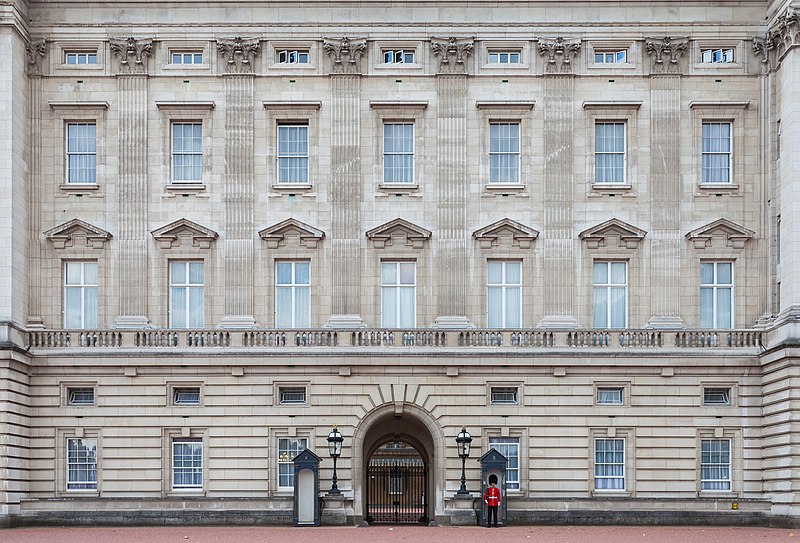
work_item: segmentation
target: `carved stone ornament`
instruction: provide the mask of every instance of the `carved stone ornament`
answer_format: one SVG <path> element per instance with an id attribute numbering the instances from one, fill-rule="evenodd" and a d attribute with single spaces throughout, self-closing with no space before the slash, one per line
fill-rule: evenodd
<path id="1" fill-rule="evenodd" d="M 760 58 L 763 68 L 776 67 L 788 50 L 800 43 L 800 14 L 790 7 L 776 19 L 764 38 L 757 37 L 753 38 L 753 51 Z"/>
<path id="2" fill-rule="evenodd" d="M 416 249 L 422 249 L 427 241 L 431 238 L 432 232 L 414 224 L 401 218 L 398 218 L 381 225 L 366 232 L 367 238 L 373 242 L 374 248 L 381 249 L 394 246 L 399 247 L 407 246 Z"/>
<path id="3" fill-rule="evenodd" d="M 41 75 L 41 61 L 46 54 L 47 48 L 45 39 L 40 39 L 26 43 L 26 71 L 27 75 Z"/>
<path id="4" fill-rule="evenodd" d="M 743 249 L 746 242 L 754 236 L 755 232 L 725 218 L 721 218 L 708 224 L 687 233 L 686 238 L 693 242 L 695 249 L 705 249 L 713 246 L 715 240 L 721 240 L 725 247 L 736 249 Z"/>
<path id="5" fill-rule="evenodd" d="M 686 52 L 688 48 L 688 38 L 683 38 L 673 39 L 668 36 L 661 39 L 655 38 L 645 38 L 645 50 L 651 58 L 651 73 L 668 73 L 675 74 L 680 73 L 680 60 Z"/>
<path id="6" fill-rule="evenodd" d="M 119 72 L 125 74 L 147 74 L 147 61 L 152 52 L 153 43 L 153 39 L 137 39 L 130 37 L 128 38 L 111 38 L 109 42 L 112 53 L 119 59 L 120 67 Z"/>
<path id="7" fill-rule="evenodd" d="M 217 40 L 217 49 L 220 55 L 224 57 L 226 64 L 226 73 L 231 73 L 250 74 L 254 73 L 254 65 L 253 61 L 260 51 L 260 38 L 247 38 L 235 37 L 233 38 L 221 38 Z"/>
<path id="8" fill-rule="evenodd" d="M 538 41 L 538 53 L 545 58 L 547 62 L 545 72 L 550 73 L 572 73 L 572 62 L 581 50 L 580 39 L 566 39 L 562 37 L 557 37 L 553 39 L 540 38 Z"/>
<path id="9" fill-rule="evenodd" d="M 472 234 L 474 239 L 478 241 L 482 249 L 491 249 L 503 243 L 513 247 L 518 247 L 521 249 L 529 249 L 532 245 L 539 235 L 539 231 L 528 227 L 518 222 L 508 218 L 504 218 L 477 230 Z"/>
<path id="10" fill-rule="evenodd" d="M 183 218 L 166 225 L 151 232 L 152 236 L 158 241 L 162 249 L 169 249 L 177 247 L 182 244 L 182 240 L 189 240 L 192 247 L 203 249 L 209 249 L 212 242 L 217 239 L 218 234 L 214 231 L 190 220 Z"/>
<path id="11" fill-rule="evenodd" d="M 310 249 L 316 248 L 318 244 L 325 236 L 325 232 L 293 218 L 289 218 L 276 224 L 266 228 L 258 232 L 259 236 L 266 242 L 269 249 L 277 249 L 285 246 L 290 243 L 294 245 L 304 246 Z"/>
<path id="12" fill-rule="evenodd" d="M 332 63 L 330 72 L 336 74 L 361 74 L 360 60 L 367 48 L 367 38 L 352 39 L 345 37 L 338 39 L 323 37 L 323 46 L 325 53 L 331 58 Z"/>
<path id="13" fill-rule="evenodd" d="M 51 242 L 56 249 L 77 248 L 83 248 L 102 249 L 107 241 L 111 239 L 112 234 L 103 229 L 76 218 L 57 226 L 44 232 L 44 236 Z"/>
<path id="14" fill-rule="evenodd" d="M 439 66 L 438 73 L 447 74 L 466 74 L 466 59 L 472 55 L 474 47 L 474 38 L 440 38 L 430 37 L 432 53 L 439 59 Z"/>
<path id="15" fill-rule="evenodd" d="M 613 218 L 579 233 L 579 238 L 586 242 L 589 249 L 596 249 L 610 246 L 612 241 L 616 239 L 616 245 L 621 248 L 632 249 L 636 249 L 647 234 L 647 232 L 643 230 L 618 219 Z"/>

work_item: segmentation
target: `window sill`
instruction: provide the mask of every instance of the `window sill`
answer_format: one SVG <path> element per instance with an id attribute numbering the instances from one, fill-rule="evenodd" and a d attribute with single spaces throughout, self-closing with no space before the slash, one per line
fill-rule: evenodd
<path id="1" fill-rule="evenodd" d="M 739 185 L 731 183 L 702 183 L 698 185 L 698 196 L 708 196 L 713 194 L 720 196 L 723 194 L 731 195 L 739 193 Z"/>
<path id="2" fill-rule="evenodd" d="M 597 198 L 605 196 L 613 197 L 619 194 L 624 198 L 628 198 L 635 197 L 636 195 L 631 184 L 627 183 L 596 183 L 591 185 L 591 190 L 588 196 L 591 198 Z"/>
<path id="3" fill-rule="evenodd" d="M 85 490 L 73 489 L 69 489 L 64 492 L 63 496 L 68 496 L 71 498 L 78 498 L 82 497 L 91 498 L 95 498 L 99 497 L 100 493 L 97 489 Z"/>
<path id="4" fill-rule="evenodd" d="M 522 184 L 505 184 L 498 183 L 494 184 L 485 184 L 484 189 L 483 196 L 486 197 L 494 198 L 498 196 L 507 196 L 512 194 L 517 197 L 527 197 L 526 186 Z"/>
<path id="5" fill-rule="evenodd" d="M 165 190 L 168 192 L 184 193 L 184 194 L 201 192 L 206 190 L 206 186 L 205 183 L 197 182 L 199 183 L 171 183 L 165 186 Z"/>
<path id="6" fill-rule="evenodd" d="M 308 192 L 313 189 L 313 185 L 310 183 L 273 183 L 271 187 L 273 191 L 278 192 L 293 193 L 304 192 Z"/>
<path id="7" fill-rule="evenodd" d="M 63 183 L 59 185 L 60 191 L 71 194 L 75 194 L 77 195 L 88 194 L 99 195 L 100 187 L 98 184 L 80 183 Z"/>
<path id="8" fill-rule="evenodd" d="M 632 497 L 632 492 L 628 490 L 606 490 L 596 489 L 592 491 L 592 497 L 597 498 L 628 498 Z"/>
<path id="9" fill-rule="evenodd" d="M 419 183 L 380 183 L 378 186 L 379 190 L 389 193 L 404 193 L 415 192 L 419 190 Z"/>
<path id="10" fill-rule="evenodd" d="M 167 492 L 167 496 L 178 496 L 203 497 L 206 495 L 206 491 L 202 489 L 172 489 Z"/>

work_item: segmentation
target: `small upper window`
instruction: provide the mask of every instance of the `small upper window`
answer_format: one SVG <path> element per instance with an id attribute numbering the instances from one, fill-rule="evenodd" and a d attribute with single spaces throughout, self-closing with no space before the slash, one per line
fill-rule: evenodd
<path id="1" fill-rule="evenodd" d="M 705 49 L 701 50 L 701 63 L 734 63 L 734 48 L 719 48 L 717 49 Z"/>
<path id="2" fill-rule="evenodd" d="M 67 397 L 68 405 L 79 406 L 94 405 L 95 399 L 94 388 L 90 387 L 71 387 L 67 389 Z"/>
<path id="3" fill-rule="evenodd" d="M 519 51 L 490 51 L 488 57 L 490 64 L 519 64 L 521 61 L 521 55 Z"/>
<path id="4" fill-rule="evenodd" d="M 703 389 L 703 401 L 704 405 L 731 405 L 731 389 L 726 387 L 712 387 Z"/>
<path id="5" fill-rule="evenodd" d="M 414 50 L 385 50 L 383 53 L 384 63 L 390 64 L 403 63 L 407 64 L 415 62 L 415 55 Z"/>
<path id="6" fill-rule="evenodd" d="M 280 397 L 280 404 L 302 404 L 306 403 L 306 391 L 305 387 L 280 387 L 279 391 Z"/>
<path id="7" fill-rule="evenodd" d="M 203 64 L 203 55 L 202 51 L 171 51 L 171 63 L 175 64 L 192 65 Z"/>
<path id="8" fill-rule="evenodd" d="M 595 51 L 594 56 L 594 62 L 597 64 L 603 64 L 624 63 L 628 62 L 627 58 L 628 52 L 626 48 L 621 50 L 605 51 Z"/>
<path id="9" fill-rule="evenodd" d="M 623 405 L 624 399 L 624 392 L 622 387 L 597 387 L 597 394 L 596 403 L 599 405 Z"/>
<path id="10" fill-rule="evenodd" d="M 491 403 L 494 405 L 514 405 L 518 404 L 518 387 L 491 387 Z"/>
<path id="11" fill-rule="evenodd" d="M 309 61 L 309 52 L 306 50 L 282 50 L 278 52 L 278 63 L 283 64 L 307 64 Z"/>
<path id="12" fill-rule="evenodd" d="M 201 405 L 200 394 L 200 387 L 177 387 L 173 389 L 173 405 Z"/>
<path id="13" fill-rule="evenodd" d="M 65 63 L 69 65 L 82 65 L 97 64 L 97 55 L 96 51 L 71 51 L 65 53 Z"/>

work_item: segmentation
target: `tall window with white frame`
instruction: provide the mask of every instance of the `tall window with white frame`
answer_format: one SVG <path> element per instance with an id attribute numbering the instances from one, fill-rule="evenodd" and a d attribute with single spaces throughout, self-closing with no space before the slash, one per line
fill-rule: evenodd
<path id="1" fill-rule="evenodd" d="M 98 278 L 97 261 L 74 261 L 64 263 L 64 328 L 69 329 L 84 329 L 97 327 L 98 311 Z"/>
<path id="2" fill-rule="evenodd" d="M 618 261 L 596 261 L 593 265 L 594 317 L 593 327 L 598 328 L 605 328 L 622 329 L 627 328 L 628 307 L 627 292 L 627 263 Z"/>
<path id="3" fill-rule="evenodd" d="M 626 487 L 625 484 L 625 440 L 621 438 L 595 438 L 594 485 L 595 490 L 610 491 L 624 491 Z"/>
<path id="4" fill-rule="evenodd" d="M 624 184 L 626 180 L 626 127 L 624 122 L 596 122 L 595 127 L 595 183 L 602 184 Z"/>
<path id="5" fill-rule="evenodd" d="M 704 328 L 726 329 L 733 328 L 734 323 L 733 312 L 733 295 L 734 289 L 733 262 L 701 262 L 700 277 L 700 325 Z"/>
<path id="6" fill-rule="evenodd" d="M 383 328 L 416 328 L 416 262 L 381 262 L 381 322 Z"/>
<path id="7" fill-rule="evenodd" d="M 507 458 L 506 479 L 506 490 L 520 490 L 520 453 L 519 438 L 513 437 L 489 437 L 489 449 L 493 448 L 498 452 Z"/>
<path id="8" fill-rule="evenodd" d="M 201 438 L 173 438 L 172 445 L 172 489 L 178 491 L 195 491 L 202 490 L 203 486 L 203 443 Z"/>
<path id="9" fill-rule="evenodd" d="M 489 184 L 520 184 L 519 166 L 520 162 L 520 122 L 491 122 L 489 126 Z"/>
<path id="10" fill-rule="evenodd" d="M 202 181 L 202 123 L 196 122 L 172 122 L 172 180 L 177 183 L 197 183 Z"/>
<path id="11" fill-rule="evenodd" d="M 95 491 L 97 488 L 97 440 L 84 438 L 67 438 L 67 467 L 66 490 L 71 491 Z"/>
<path id="12" fill-rule="evenodd" d="M 307 448 L 308 444 L 307 438 L 278 438 L 278 486 L 279 490 L 290 490 L 294 488 L 294 468 L 293 459 L 301 452 Z"/>
<path id="13" fill-rule="evenodd" d="M 308 124 L 279 124 L 278 129 L 278 184 L 305 184 L 309 182 L 309 157 Z"/>
<path id="14" fill-rule="evenodd" d="M 279 328 L 301 328 L 310 326 L 310 261 L 286 261 L 284 262 L 276 262 L 275 326 Z"/>
<path id="15" fill-rule="evenodd" d="M 96 131 L 96 122 L 69 122 L 66 126 L 66 153 L 67 173 L 66 180 L 68 184 L 96 184 L 97 180 L 96 172 L 97 166 Z"/>
<path id="16" fill-rule="evenodd" d="M 384 126 L 383 148 L 384 170 L 384 183 L 391 184 L 409 184 L 414 183 L 414 124 L 407 122 L 386 122 Z"/>
<path id="17" fill-rule="evenodd" d="M 487 268 L 488 283 L 487 322 L 489 328 L 521 328 L 522 306 L 521 302 L 522 284 L 521 267 L 522 263 L 518 261 L 489 261 Z"/>
<path id="18" fill-rule="evenodd" d="M 170 306 L 169 317 L 170 327 L 182 329 L 193 328 L 200 328 L 204 326 L 204 263 L 200 261 L 171 261 L 169 267 L 170 291 Z"/>
<path id="19" fill-rule="evenodd" d="M 700 491 L 724 491 L 726 492 L 731 490 L 731 439 L 701 439 L 700 484 Z"/>
<path id="20" fill-rule="evenodd" d="M 702 149 L 701 182 L 708 184 L 732 183 L 732 161 L 733 155 L 732 122 L 702 122 Z"/>

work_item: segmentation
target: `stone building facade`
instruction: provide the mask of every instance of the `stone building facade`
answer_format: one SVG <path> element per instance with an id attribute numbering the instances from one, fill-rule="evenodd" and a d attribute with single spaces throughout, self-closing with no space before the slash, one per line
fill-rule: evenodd
<path id="1" fill-rule="evenodd" d="M 509 459 L 504 481 L 510 522 L 698 522 L 798 524 L 800 509 L 800 195 L 796 189 L 800 150 L 799 9 L 796 0 L 430 3 L 342 2 L 0 0 L 0 79 L 2 86 L 0 165 L 0 278 L 0 517 L 4 523 L 292 522 L 294 488 L 291 458 L 306 446 L 320 455 L 323 492 L 334 477 L 325 439 L 336 424 L 346 440 L 336 471 L 341 495 L 324 494 L 323 522 L 354 523 L 375 518 L 369 491 L 371 459 L 389 462 L 393 448 L 416 451 L 425 476 L 417 520 L 471 524 L 481 484 L 479 457 L 493 447 Z M 464 476 L 471 498 L 458 494 L 462 464 L 454 438 L 464 426 L 474 437 Z M 404 482 L 396 476 L 383 493 L 401 496 Z"/>

